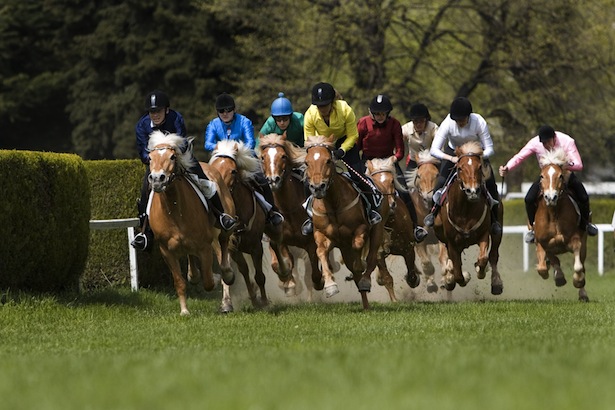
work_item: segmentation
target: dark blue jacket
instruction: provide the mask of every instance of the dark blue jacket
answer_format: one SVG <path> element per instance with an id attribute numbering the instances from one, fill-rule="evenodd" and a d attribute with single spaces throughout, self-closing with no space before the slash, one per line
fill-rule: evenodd
<path id="1" fill-rule="evenodd" d="M 137 147 L 141 161 L 145 164 L 149 164 L 149 155 L 147 148 L 150 134 L 155 130 L 159 130 L 166 133 L 174 133 L 182 136 L 186 138 L 187 134 L 183 116 L 178 112 L 170 109 L 164 121 L 159 127 L 155 127 L 147 113 L 140 118 L 135 127 Z"/>

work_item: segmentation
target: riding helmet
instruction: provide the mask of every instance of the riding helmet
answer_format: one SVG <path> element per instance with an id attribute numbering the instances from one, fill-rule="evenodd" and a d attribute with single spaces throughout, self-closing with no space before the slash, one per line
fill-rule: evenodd
<path id="1" fill-rule="evenodd" d="M 162 91 L 158 90 L 154 90 L 148 94 L 146 98 L 145 105 L 146 110 L 156 110 L 162 108 L 166 108 L 170 106 L 170 101 L 168 96 Z"/>
<path id="2" fill-rule="evenodd" d="M 312 104 L 319 106 L 324 106 L 332 103 L 335 97 L 335 91 L 332 85 L 324 82 L 320 82 L 313 86 L 312 91 Z"/>
<path id="3" fill-rule="evenodd" d="M 419 119 L 424 117 L 427 121 L 431 121 L 431 117 L 429 112 L 427 106 L 421 103 L 417 103 L 413 105 L 412 105 L 410 109 L 410 113 L 409 116 L 411 120 Z"/>
<path id="4" fill-rule="evenodd" d="M 467 98 L 463 97 L 458 97 L 453 100 L 450 109 L 450 118 L 455 121 L 464 119 L 470 115 L 473 111 L 471 103 Z"/>
<path id="5" fill-rule="evenodd" d="M 374 97 L 370 103 L 369 109 L 372 114 L 377 112 L 382 113 L 389 113 L 393 108 L 392 104 L 389 98 L 386 95 L 380 94 Z"/>
<path id="6" fill-rule="evenodd" d="M 293 114 L 293 108 L 290 100 L 284 97 L 284 93 L 280 92 L 277 99 L 274 100 L 271 106 L 271 116 L 285 116 Z"/>
<path id="7" fill-rule="evenodd" d="M 235 108 L 235 104 L 234 100 L 232 96 L 226 93 L 221 93 L 216 99 L 215 106 L 216 110 L 227 109 L 233 109 Z"/>
<path id="8" fill-rule="evenodd" d="M 555 131 L 551 126 L 547 125 L 544 125 L 539 128 L 538 133 L 539 138 L 540 142 L 543 142 L 551 139 L 555 137 Z"/>

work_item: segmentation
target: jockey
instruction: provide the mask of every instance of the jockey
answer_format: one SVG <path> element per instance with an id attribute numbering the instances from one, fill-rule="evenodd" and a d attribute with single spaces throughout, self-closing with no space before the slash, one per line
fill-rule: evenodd
<path id="1" fill-rule="evenodd" d="M 280 92 L 277 99 L 275 99 L 271 105 L 271 115 L 262 126 L 259 133 L 261 137 L 274 133 L 280 135 L 286 132 L 286 139 L 303 148 L 305 139 L 303 127 L 304 125 L 304 117 L 302 113 L 294 112 L 290 100 L 285 97 L 284 93 Z"/>
<path id="2" fill-rule="evenodd" d="M 140 250 L 150 249 L 153 239 L 153 234 L 147 223 L 147 207 L 150 191 L 148 178 L 150 173 L 149 162 L 149 152 L 147 148 L 150 134 L 157 130 L 168 134 L 173 133 L 186 138 L 187 134 L 183 116 L 178 112 L 171 109 L 169 97 L 163 91 L 155 90 L 146 95 L 145 107 L 148 112 L 141 117 L 135 127 L 137 145 L 140 159 L 147 166 L 141 189 L 141 195 L 138 201 L 138 209 L 141 228 L 141 232 L 135 236 L 132 246 Z M 229 215 L 225 213 L 217 191 L 210 200 L 216 213 L 219 217 L 221 226 L 226 230 L 230 230 L 236 225 L 236 221 Z M 208 179 L 205 175 L 198 162 L 194 160 L 194 166 L 188 172 L 197 175 L 199 179 Z"/>
<path id="3" fill-rule="evenodd" d="M 253 151 L 255 147 L 254 129 L 251 120 L 235 111 L 235 102 L 232 96 L 226 93 L 222 93 L 216 99 L 215 106 L 218 116 L 210 121 L 205 130 L 205 149 L 209 154 L 215 149 L 217 142 L 225 139 L 229 139 L 242 142 Z M 266 201 L 271 205 L 267 217 L 267 222 L 275 226 L 280 224 L 284 221 L 284 217 L 279 213 L 274 203 L 273 194 L 262 172 L 256 172 L 257 189 L 262 193 Z"/>
<path id="4" fill-rule="evenodd" d="M 533 154 L 538 158 L 547 151 L 559 147 L 564 149 L 570 161 L 568 169 L 571 171 L 567 185 L 569 189 L 573 192 L 575 198 L 578 202 L 581 219 L 581 229 L 586 230 L 589 235 L 594 237 L 598 232 L 597 226 L 589 222 L 590 213 L 589 197 L 582 183 L 572 171 L 583 171 L 583 164 L 574 139 L 568 135 L 554 130 L 551 126 L 543 125 L 538 129 L 538 135 L 529 140 L 526 145 L 503 166 L 499 167 L 499 173 L 504 178 L 508 172 L 516 167 Z M 532 185 L 528 191 L 525 198 L 525 205 L 529 223 L 532 228 L 525 236 L 525 242 L 530 243 L 534 242 L 535 237 L 533 228 L 537 206 L 537 201 L 540 190 L 540 177 Z"/>
<path id="5" fill-rule="evenodd" d="M 417 165 L 416 159 L 419 152 L 430 148 L 438 128 L 437 124 L 431 121 L 431 117 L 427 106 L 421 103 L 416 103 L 410 107 L 410 121 L 402 126 L 402 130 L 403 138 L 407 141 L 409 150 L 406 162 L 406 171 L 405 176 L 407 185 L 409 189 L 414 188 L 415 184 Z"/>
<path id="6" fill-rule="evenodd" d="M 334 88 L 330 83 L 321 82 L 314 85 L 312 89 L 312 104 L 305 113 L 304 120 L 304 131 L 306 140 L 310 136 L 322 135 L 328 137 L 332 135 L 336 138 L 333 154 L 334 160 L 343 158 L 349 167 L 350 176 L 353 181 L 365 195 L 370 204 L 368 219 L 371 226 L 378 223 L 383 219 L 377 211 L 376 198 L 377 191 L 375 187 L 366 182 L 363 170 L 364 166 L 359 156 L 359 149 L 357 145 L 358 134 L 355 113 L 350 106 Z M 307 235 L 313 231 L 312 221 L 309 217 L 302 226 L 302 234 Z"/>
<path id="7" fill-rule="evenodd" d="M 405 148 L 403 141 L 401 124 L 398 120 L 389 115 L 393 108 L 391 101 L 386 95 L 379 94 L 370 101 L 369 111 L 370 115 L 360 118 L 357 127 L 359 136 L 357 142 L 357 146 L 362 152 L 362 158 L 363 162 L 376 158 L 388 158 L 393 154 L 396 160 L 395 167 L 397 174 L 397 178 L 401 185 L 405 187 L 405 180 L 401 169 L 397 161 L 403 160 Z M 416 212 L 408 191 L 400 191 L 399 193 L 407 207 L 414 225 L 414 234 L 416 242 L 422 242 L 428 233 L 423 227 L 418 225 L 417 220 Z"/>
<path id="8" fill-rule="evenodd" d="M 468 141 L 476 141 L 480 143 L 483 149 L 483 158 L 485 166 L 492 168 L 488 158 L 494 154 L 493 142 L 485 119 L 479 114 L 473 112 L 471 103 L 466 97 L 459 97 L 454 99 L 451 105 L 450 112 L 440 125 L 433 140 L 430 151 L 431 155 L 441 160 L 440 172 L 434 190 L 434 205 L 431 213 L 426 216 L 424 222 L 426 226 L 433 226 L 435 216 L 440 209 L 444 185 L 454 166 L 460 160 L 455 154 L 455 149 Z M 494 174 L 491 168 L 490 176 L 485 182 L 490 197 L 492 216 L 491 234 L 498 235 L 502 233 L 501 221 L 498 221 L 497 205 L 500 201 Z"/>

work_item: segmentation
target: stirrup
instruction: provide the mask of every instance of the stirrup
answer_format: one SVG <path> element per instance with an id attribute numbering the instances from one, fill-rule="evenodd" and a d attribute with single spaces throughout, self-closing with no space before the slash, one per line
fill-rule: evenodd
<path id="1" fill-rule="evenodd" d="M 533 229 L 531 230 L 530 230 L 525 234 L 524 241 L 526 243 L 533 243 L 535 240 L 535 234 Z"/>
<path id="2" fill-rule="evenodd" d="M 443 193 L 443 188 L 439 188 L 441 189 L 436 190 L 433 195 L 432 198 L 433 203 L 439 205 L 441 201 Z"/>
<path id="3" fill-rule="evenodd" d="M 427 229 L 426 231 L 424 227 L 418 226 L 414 229 L 414 236 L 417 243 L 419 243 L 423 241 L 426 237 L 428 234 Z"/>
<path id="4" fill-rule="evenodd" d="M 284 222 L 285 218 L 284 217 L 281 213 L 277 211 L 271 210 L 268 216 L 267 221 L 271 224 L 275 226 L 276 226 Z"/>
<path id="5" fill-rule="evenodd" d="M 435 211 L 426 215 L 423 222 L 424 222 L 424 225 L 428 227 L 432 227 L 434 225 L 435 215 Z"/>
<path id="6" fill-rule="evenodd" d="M 151 241 L 146 234 L 142 233 L 138 233 L 134 238 L 130 245 L 137 250 L 144 251 L 145 251 L 151 248 Z"/>
<path id="7" fill-rule="evenodd" d="M 501 224 L 497 221 L 496 221 L 492 223 L 491 228 L 491 234 L 494 235 L 499 236 L 497 235 L 502 235 L 502 229 Z"/>
<path id="8" fill-rule="evenodd" d="M 305 220 L 301 227 L 301 231 L 304 236 L 307 236 L 313 233 L 313 224 L 311 218 L 309 218 Z"/>
<path id="9" fill-rule="evenodd" d="M 377 212 L 373 210 L 371 210 L 369 214 L 369 221 L 370 225 L 375 225 L 381 222 L 383 220 L 382 219 L 381 215 Z"/>
<path id="10" fill-rule="evenodd" d="M 219 218 L 219 221 L 221 226 L 225 231 L 229 231 L 238 226 L 239 222 L 228 214 L 224 213 L 222 213 Z"/>
<path id="11" fill-rule="evenodd" d="M 592 223 L 587 223 L 586 230 L 589 236 L 595 236 L 597 235 L 599 231 L 596 225 Z"/>

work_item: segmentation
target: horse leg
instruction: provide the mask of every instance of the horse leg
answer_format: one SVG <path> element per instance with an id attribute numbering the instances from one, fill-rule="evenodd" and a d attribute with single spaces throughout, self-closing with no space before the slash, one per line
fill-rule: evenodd
<path id="1" fill-rule="evenodd" d="M 197 261 L 194 256 L 188 256 L 188 266 L 187 279 L 190 284 L 194 285 L 198 284 L 201 280 L 201 278 Z"/>
<path id="2" fill-rule="evenodd" d="M 219 246 L 216 248 L 216 252 L 219 266 L 221 271 L 221 275 L 223 282 L 230 286 L 234 283 L 235 277 L 230 263 L 231 257 L 229 248 L 229 244 L 231 239 L 231 234 L 224 232 L 219 232 L 218 238 L 218 242 Z"/>
<path id="3" fill-rule="evenodd" d="M 251 256 L 255 270 L 255 281 L 259 288 L 260 292 L 260 306 L 267 306 L 269 302 L 266 292 L 265 284 L 266 282 L 266 278 L 263 271 L 263 248 L 261 243 L 260 246 L 256 246 Z M 259 307 L 259 304 L 256 304 L 255 307 Z"/>
<path id="4" fill-rule="evenodd" d="M 160 250 L 163 257 L 172 274 L 175 289 L 179 299 L 180 305 L 180 315 L 185 316 L 191 314 L 187 308 L 186 299 L 186 283 L 184 279 L 181 271 L 181 267 L 179 259 L 174 256 L 167 248 L 160 246 Z"/>
<path id="5" fill-rule="evenodd" d="M 189 272 L 193 270 L 201 273 L 201 280 L 205 291 L 209 291 L 213 290 L 215 286 L 215 282 L 213 276 L 213 272 L 212 268 L 213 262 L 213 249 L 209 246 L 205 246 L 199 253 L 199 257 L 197 258 L 189 255 Z"/>
<path id="6" fill-rule="evenodd" d="M 463 287 L 466 286 L 470 279 L 470 275 L 462 271 L 462 265 L 461 252 L 453 247 L 449 247 L 448 250 L 449 255 L 449 259 L 452 263 L 452 268 L 454 280 L 456 283 Z"/>
<path id="7" fill-rule="evenodd" d="M 557 287 L 565 286 L 567 282 L 563 271 L 561 267 L 560 260 L 555 254 L 550 254 L 549 252 L 548 257 L 550 262 L 553 267 L 554 273 L 554 280 Z"/>
<path id="8" fill-rule="evenodd" d="M 231 254 L 232 259 L 234 260 L 237 265 L 239 271 L 242 275 L 244 279 L 251 303 L 255 307 L 259 306 L 256 295 L 255 286 L 250 277 L 249 272 L 249 268 L 243 254 L 240 250 L 234 250 Z M 230 300 L 230 294 L 229 297 Z"/>
<path id="9" fill-rule="evenodd" d="M 431 261 L 431 259 L 427 249 L 427 245 L 423 242 L 422 243 L 416 244 L 414 250 L 415 248 L 416 257 L 418 257 L 421 262 L 421 269 L 422 273 L 426 278 L 426 288 L 429 293 L 434 293 L 438 291 L 438 287 L 434 280 L 435 267 Z"/>
<path id="10" fill-rule="evenodd" d="M 329 254 L 332 248 L 332 243 L 324 234 L 318 231 L 314 231 L 314 237 L 316 244 L 316 253 L 320 262 L 324 283 L 325 297 L 331 297 L 340 292 L 329 265 Z M 314 285 L 317 289 L 317 284 Z"/>
<path id="11" fill-rule="evenodd" d="M 546 280 L 549 276 L 549 271 L 548 273 L 549 268 L 546 262 L 546 251 L 540 243 L 536 243 L 536 251 L 537 263 L 536 268 L 539 274 L 542 278 Z"/>
<path id="12" fill-rule="evenodd" d="M 282 244 L 277 243 L 272 240 L 270 242 L 270 251 L 274 256 L 278 266 L 271 265 L 281 281 L 286 297 L 296 296 L 296 284 L 293 276 L 292 275 L 292 270 L 294 267 L 294 263 L 293 258 L 287 246 Z M 274 259 L 272 255 L 272 260 Z"/>
<path id="13" fill-rule="evenodd" d="M 487 253 L 487 249 L 489 245 L 489 236 L 479 241 L 479 253 L 478 258 L 474 265 L 478 280 L 479 279 L 484 279 L 486 275 L 486 267 L 488 262 Z"/>
<path id="14" fill-rule="evenodd" d="M 392 302 L 396 302 L 397 300 L 394 289 L 394 282 L 392 277 L 388 269 L 386 264 L 385 257 L 381 256 L 377 261 L 378 273 L 377 282 L 380 286 L 384 286 L 387 291 Z"/>
<path id="15" fill-rule="evenodd" d="M 221 303 L 219 309 L 219 313 L 231 313 L 235 310 L 234 309 L 232 302 L 230 290 L 230 286 L 228 285 L 223 281 L 222 284 L 223 293 Z"/>
<path id="16" fill-rule="evenodd" d="M 575 272 L 573 276 L 573 284 L 575 288 L 579 289 L 579 301 L 589 302 L 589 299 L 585 289 L 585 272 L 584 263 L 586 256 L 586 247 L 585 243 L 581 242 L 578 247 L 578 253 L 575 248 L 574 254 L 575 258 L 574 267 Z"/>
<path id="17" fill-rule="evenodd" d="M 406 283 L 412 288 L 416 288 L 420 283 L 420 278 L 418 270 L 415 264 L 415 250 L 411 246 L 403 251 L 403 256 L 407 270 L 405 277 Z M 437 292 L 437 286 L 433 281 L 433 270 L 431 276 L 430 276 L 433 286 L 435 286 Z"/>
<path id="18" fill-rule="evenodd" d="M 311 282 L 315 290 L 322 290 L 324 287 L 324 281 L 322 271 L 319 265 L 319 261 L 316 252 L 316 247 L 315 243 L 310 242 L 305 249 L 307 253 L 309 259 L 311 270 Z"/>

